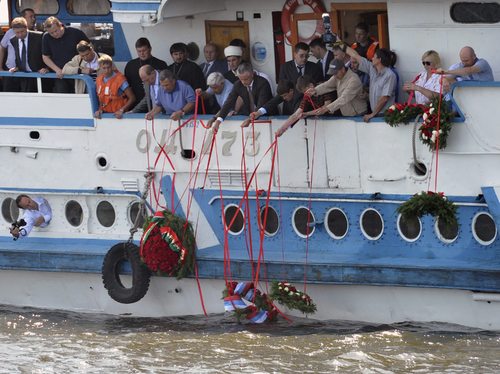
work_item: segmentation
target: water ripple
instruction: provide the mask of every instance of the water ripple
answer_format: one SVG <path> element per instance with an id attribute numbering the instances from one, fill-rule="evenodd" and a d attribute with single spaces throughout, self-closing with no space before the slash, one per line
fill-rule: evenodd
<path id="1" fill-rule="evenodd" d="M 159 319 L 121 318 L 99 315 L 85 315 L 52 311 L 0 308 L 0 349 L 1 373 L 207 373 L 353 373 L 425 373 L 432 372 L 453 373 L 474 372 L 489 373 L 498 372 L 500 365 L 500 334 L 452 325 L 403 323 L 391 325 L 370 325 L 346 321 L 322 322 L 306 319 L 295 319 L 290 323 L 283 321 L 270 325 L 251 325 L 239 324 L 231 317 L 223 316 L 168 318 Z"/>

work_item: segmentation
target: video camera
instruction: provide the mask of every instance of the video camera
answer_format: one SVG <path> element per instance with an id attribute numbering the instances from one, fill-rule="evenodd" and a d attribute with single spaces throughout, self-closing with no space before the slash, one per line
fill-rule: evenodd
<path id="1" fill-rule="evenodd" d="M 322 16 L 323 25 L 326 32 L 322 35 L 322 39 L 324 43 L 328 46 L 329 44 L 330 46 L 333 44 L 337 41 L 337 36 L 331 30 L 331 24 L 330 17 L 328 13 L 323 13 Z"/>
<path id="2" fill-rule="evenodd" d="M 27 224 L 25 220 L 24 219 L 20 219 L 20 220 L 13 222 L 10 229 L 11 232 L 16 229 L 20 230 L 19 231 L 19 235 L 25 236 L 26 234 L 26 230 L 22 228 Z M 14 236 L 13 241 L 17 240 L 19 238 Z"/>

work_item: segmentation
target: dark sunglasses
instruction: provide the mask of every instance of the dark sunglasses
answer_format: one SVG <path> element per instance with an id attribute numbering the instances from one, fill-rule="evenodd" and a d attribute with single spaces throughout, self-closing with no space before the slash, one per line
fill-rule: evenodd
<path id="1" fill-rule="evenodd" d="M 432 63 L 433 62 L 427 61 L 422 61 L 422 65 L 426 66 L 430 66 Z"/>

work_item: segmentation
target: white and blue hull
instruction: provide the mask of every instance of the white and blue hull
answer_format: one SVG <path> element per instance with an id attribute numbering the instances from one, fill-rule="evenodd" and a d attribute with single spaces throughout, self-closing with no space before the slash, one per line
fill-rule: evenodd
<path id="1" fill-rule="evenodd" d="M 210 131 L 192 122 L 175 133 L 179 125 L 163 116 L 147 123 L 142 115 L 127 115 L 120 121 L 107 114 L 99 121 L 91 116 L 96 108 L 95 96 L 0 92 L 0 202 L 2 209 L 0 234 L 0 304 L 122 315 L 159 317 L 197 314 L 210 313 L 224 312 L 221 294 L 227 279 L 255 280 L 255 268 L 260 262 L 259 286 L 264 291 L 269 280 L 287 280 L 307 289 L 319 309 L 313 318 L 388 323 L 406 321 L 440 321 L 500 331 L 500 245 L 497 233 L 500 222 L 500 171 L 499 83 L 464 83 L 455 87 L 453 97 L 460 110 L 446 148 L 437 155 L 413 137 L 413 124 L 392 128 L 379 119 L 367 124 L 359 118 L 309 119 L 306 126 L 303 120 L 281 137 L 273 165 L 274 133 L 286 118 L 278 117 L 243 130 L 239 127 L 241 118 L 224 121 L 210 155 Z M 193 275 L 184 279 L 153 277 L 147 295 L 135 304 L 122 304 L 111 299 L 103 285 L 101 270 L 104 257 L 113 244 L 127 241 L 147 172 L 153 172 L 155 189 L 150 191 L 149 207 L 156 211 L 158 203 L 188 217 L 196 229 L 198 280 Z M 458 232 L 443 233 L 433 217 L 424 216 L 416 227 L 401 229 L 397 207 L 415 193 L 435 189 L 442 191 L 458 206 Z M 414 47 L 407 43 L 408 36 L 425 25 L 418 16 L 412 24 L 410 16 L 428 14 L 411 2 L 388 2 L 391 44 L 400 55 L 399 69 L 405 81 L 417 73 Z M 28 238 L 13 242 L 7 228 L 18 213 L 11 200 L 21 193 L 45 197 L 53 208 L 53 219 L 47 228 L 35 229 Z M 199 15 L 187 25 L 183 15 L 143 30 L 138 23 L 121 25 L 131 51 L 136 37 L 146 35 L 154 45 L 174 42 L 183 24 L 194 40 L 202 40 Z M 449 32 L 457 26 L 430 19 L 446 59 L 454 61 L 456 52 L 446 45 L 460 46 L 464 38 Z M 230 206 L 247 212 L 241 229 L 224 236 L 223 212 Z M 276 214 L 274 229 L 260 240 L 258 208 L 269 205 Z M 263 19 L 251 21 L 251 31 L 269 45 L 269 33 L 260 25 L 270 16 L 263 11 Z M 235 5 L 225 6 L 222 0 L 209 18 L 228 18 Z M 294 221 L 298 210 L 310 209 L 311 215 L 307 221 Z M 280 10 L 281 2 L 271 2 L 261 9 Z M 343 219 L 338 227 L 329 220 L 333 212 Z M 156 56 L 168 60 L 166 49 L 155 48 Z M 463 31 L 465 40 L 478 30 L 471 28 Z M 250 179 L 248 199 L 244 199 L 245 181 Z M 415 170 L 415 160 L 424 167 L 423 173 Z M 422 43 L 429 39 L 426 30 L 418 40 Z M 258 68 L 269 71 L 273 60 Z M 450 4 L 436 2 L 441 10 Z M 194 158 L 182 157 L 194 150 Z M 304 227 L 309 228 L 309 238 L 304 235 Z M 137 244 L 142 231 L 133 237 Z M 228 263 L 231 273 L 224 272 Z"/>

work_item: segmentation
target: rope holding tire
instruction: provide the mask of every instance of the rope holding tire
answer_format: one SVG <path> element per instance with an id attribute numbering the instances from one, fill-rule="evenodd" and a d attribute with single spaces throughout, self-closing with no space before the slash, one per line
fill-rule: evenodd
<path id="1" fill-rule="evenodd" d="M 104 286 L 107 290 L 110 297 L 117 302 L 125 304 L 135 303 L 144 297 L 148 290 L 150 281 L 151 273 L 149 269 L 144 265 L 140 257 L 139 248 L 133 243 L 128 242 L 116 244 L 110 248 L 104 259 L 102 269 L 102 278 Z M 132 279 L 132 286 L 129 288 L 125 287 L 121 281 L 119 272 L 123 263 L 128 261 L 130 263 Z"/>

